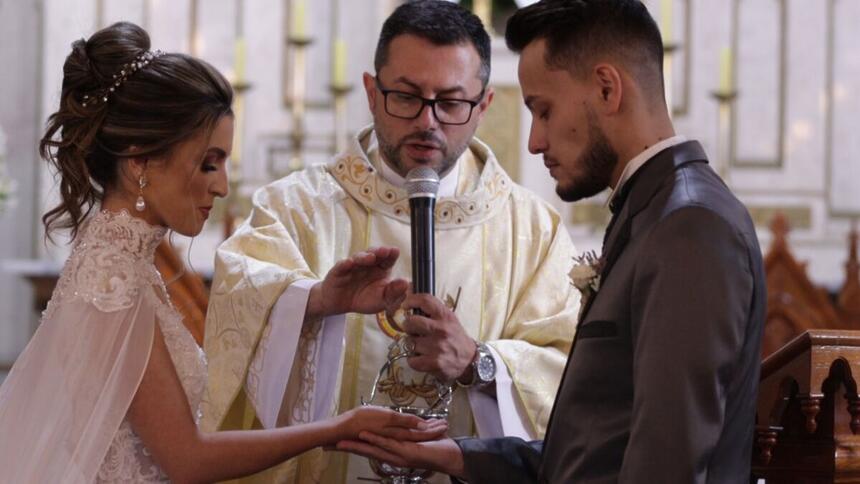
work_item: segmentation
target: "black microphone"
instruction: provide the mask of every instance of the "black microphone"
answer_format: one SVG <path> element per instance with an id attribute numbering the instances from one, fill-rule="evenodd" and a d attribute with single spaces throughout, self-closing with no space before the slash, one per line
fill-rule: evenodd
<path id="1" fill-rule="evenodd" d="M 411 245 L 413 292 L 435 295 L 435 250 L 434 211 L 439 182 L 439 177 L 433 169 L 426 167 L 418 167 L 409 171 L 406 177 L 406 188 L 408 193 L 410 206 Z"/>

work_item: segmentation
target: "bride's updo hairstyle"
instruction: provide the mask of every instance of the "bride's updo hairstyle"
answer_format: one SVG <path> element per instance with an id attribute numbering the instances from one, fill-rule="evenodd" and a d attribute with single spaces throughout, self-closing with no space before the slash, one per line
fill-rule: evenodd
<path id="1" fill-rule="evenodd" d="M 71 229 L 72 239 L 76 236 L 79 226 L 96 204 L 102 200 L 106 190 L 117 189 L 120 159 L 132 156 L 156 158 L 169 156 L 173 148 L 202 131 L 211 131 L 222 116 L 231 114 L 232 89 L 228 81 L 208 63 L 187 55 L 150 50 L 150 40 L 146 31 L 132 23 L 120 22 L 98 31 L 88 39 L 75 41 L 63 67 L 63 79 L 59 110 L 49 117 L 45 134 L 40 143 L 40 155 L 55 168 L 59 177 L 60 203 L 42 217 L 47 237 L 56 229 Z"/>

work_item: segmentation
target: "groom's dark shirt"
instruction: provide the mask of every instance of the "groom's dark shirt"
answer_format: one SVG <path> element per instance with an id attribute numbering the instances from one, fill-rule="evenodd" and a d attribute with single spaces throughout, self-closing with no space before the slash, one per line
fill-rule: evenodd
<path id="1" fill-rule="evenodd" d="M 663 150 L 642 166 L 626 183 L 613 204 L 613 219 L 606 235 L 599 292 L 586 303 L 544 440 L 529 443 L 518 439 L 461 439 L 469 482 L 630 483 L 748 483 L 760 360 L 760 342 L 765 310 L 765 281 L 761 253 L 749 214 L 710 167 L 698 142 L 687 142 Z"/>

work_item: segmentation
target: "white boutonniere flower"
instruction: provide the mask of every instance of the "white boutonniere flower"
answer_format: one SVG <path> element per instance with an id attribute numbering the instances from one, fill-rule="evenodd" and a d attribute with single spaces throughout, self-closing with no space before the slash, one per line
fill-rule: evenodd
<path id="1" fill-rule="evenodd" d="M 580 315 L 589 298 L 593 297 L 599 290 L 601 281 L 600 276 L 603 264 L 603 260 L 593 251 L 589 251 L 579 256 L 573 258 L 575 263 L 569 273 L 569 278 L 573 286 L 579 290 L 582 296 L 580 303 Z"/>

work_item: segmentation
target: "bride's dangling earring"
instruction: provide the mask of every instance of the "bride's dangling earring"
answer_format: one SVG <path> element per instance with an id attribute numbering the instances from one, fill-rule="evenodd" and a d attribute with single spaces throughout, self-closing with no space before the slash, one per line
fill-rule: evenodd
<path id="1" fill-rule="evenodd" d="M 143 196 L 143 189 L 147 183 L 144 175 L 142 173 L 139 179 L 139 195 L 136 201 L 135 207 L 136 211 L 141 212 L 145 211 L 146 205 Z"/>

